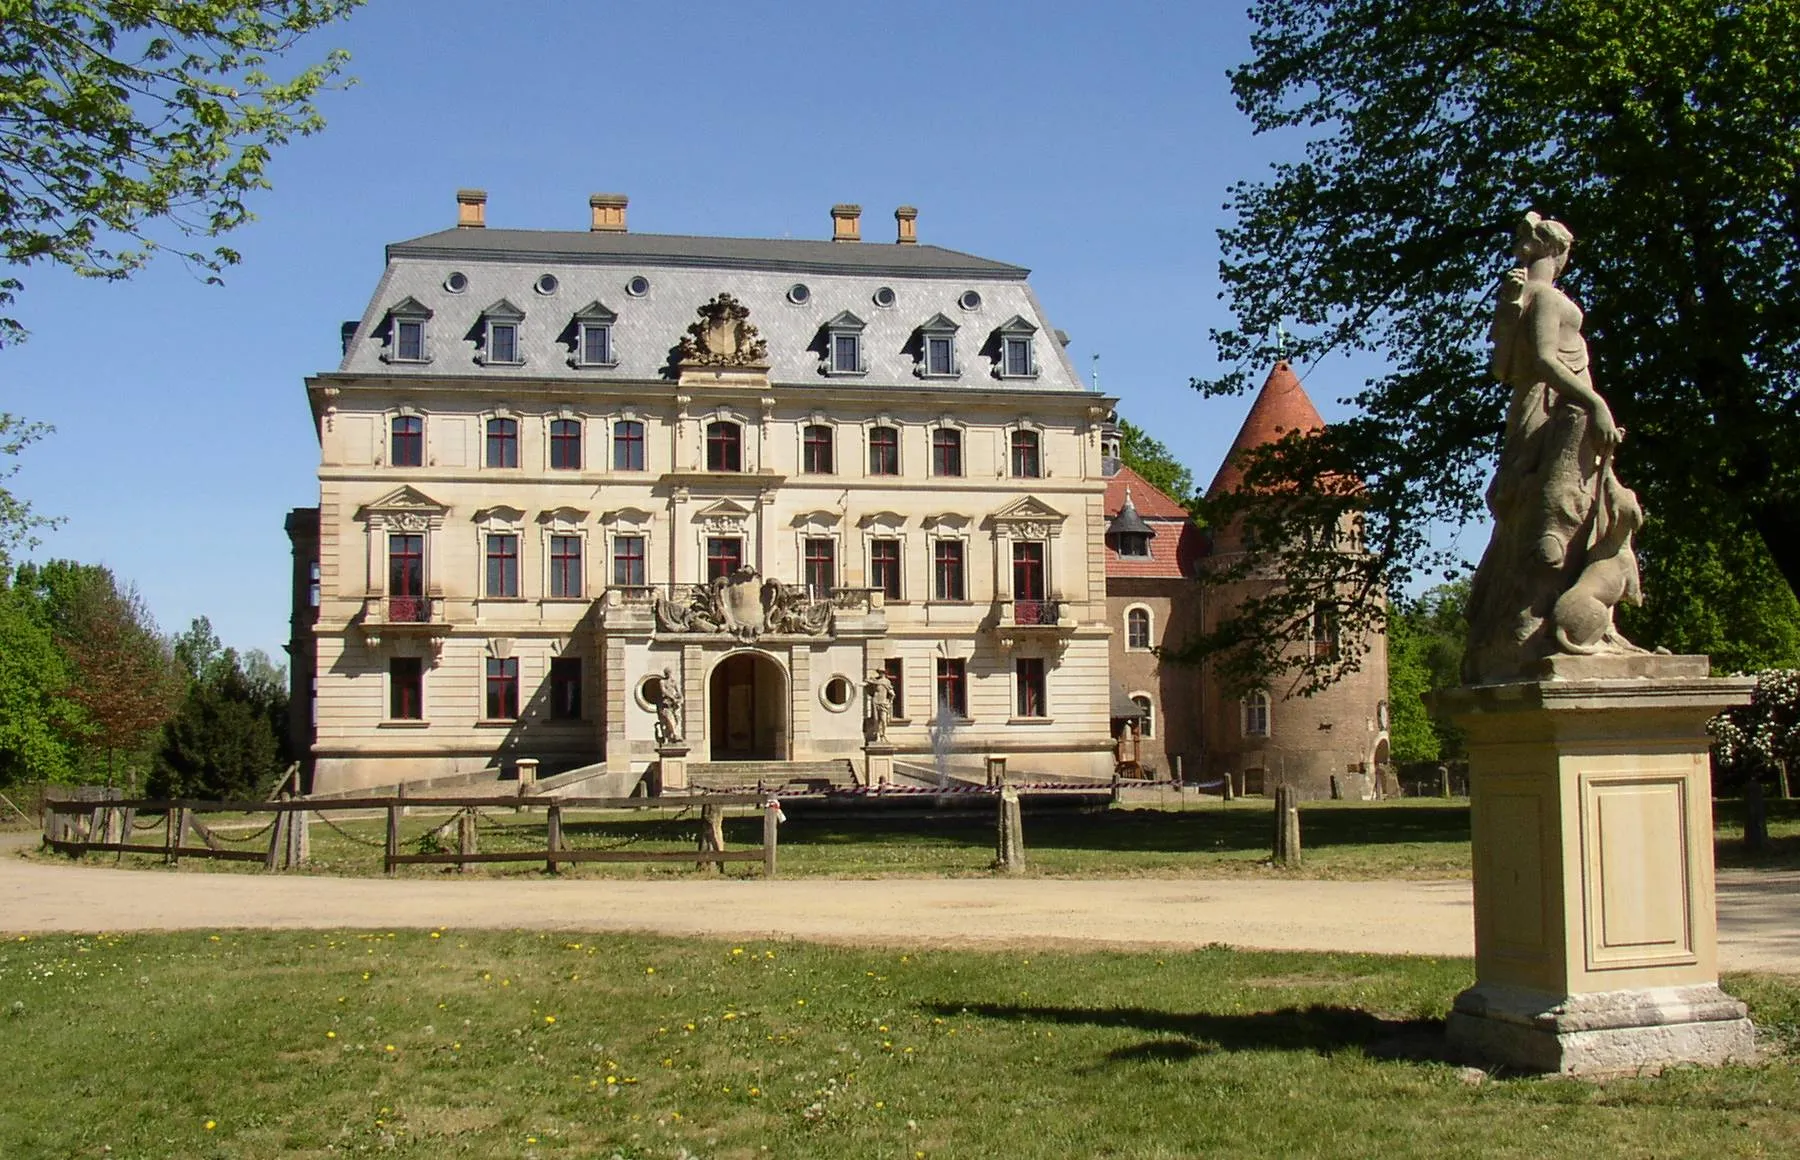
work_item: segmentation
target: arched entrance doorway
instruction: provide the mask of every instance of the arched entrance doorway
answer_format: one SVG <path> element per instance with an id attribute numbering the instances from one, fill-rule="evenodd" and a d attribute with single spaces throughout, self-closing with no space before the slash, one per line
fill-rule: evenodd
<path id="1" fill-rule="evenodd" d="M 742 652 L 725 657 L 713 670 L 709 689 L 710 760 L 718 761 L 785 760 L 787 746 L 786 675 L 775 661 L 762 653 Z"/>

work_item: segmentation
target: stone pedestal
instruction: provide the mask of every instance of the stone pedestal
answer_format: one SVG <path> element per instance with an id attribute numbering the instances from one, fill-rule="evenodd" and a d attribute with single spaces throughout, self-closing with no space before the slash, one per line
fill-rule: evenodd
<path id="1" fill-rule="evenodd" d="M 866 742 L 864 746 L 865 758 L 865 776 L 866 784 L 872 787 L 879 787 L 891 784 L 893 779 L 893 755 L 896 747 L 891 743 L 881 740 L 880 742 Z"/>
<path id="2" fill-rule="evenodd" d="M 534 758 L 521 758 L 516 761 L 515 765 L 520 793 L 529 792 L 531 787 L 536 784 L 539 760 Z"/>
<path id="3" fill-rule="evenodd" d="M 1447 1028 L 1451 1049 L 1464 1058 L 1521 1069 L 1576 1074 L 1614 1074 L 1684 1062 L 1713 1064 L 1750 1056 L 1753 1032 L 1744 1007 L 1718 989 L 1708 720 L 1724 708 L 1747 700 L 1752 681 L 1707 678 L 1705 657 L 1560 657 L 1544 664 L 1543 680 L 1449 691 L 1436 702 L 1469 732 L 1477 983 L 1457 997 Z"/>
<path id="4" fill-rule="evenodd" d="M 677 792 L 686 793 L 689 787 L 687 763 L 690 747 L 684 743 L 668 743 L 659 746 L 659 786 L 662 793 Z"/>

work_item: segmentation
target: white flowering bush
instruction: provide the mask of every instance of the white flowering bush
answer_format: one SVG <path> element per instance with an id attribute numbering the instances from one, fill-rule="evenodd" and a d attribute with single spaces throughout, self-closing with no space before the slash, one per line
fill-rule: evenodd
<path id="1" fill-rule="evenodd" d="M 1710 722 L 1716 769 L 1735 780 L 1748 780 L 1774 770 L 1785 784 L 1788 765 L 1800 756 L 1800 669 L 1771 669 L 1759 673 L 1750 704 L 1729 709 Z"/>

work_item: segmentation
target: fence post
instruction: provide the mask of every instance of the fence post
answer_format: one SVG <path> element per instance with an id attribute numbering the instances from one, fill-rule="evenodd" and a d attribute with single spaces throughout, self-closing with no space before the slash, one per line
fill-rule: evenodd
<path id="1" fill-rule="evenodd" d="M 778 800 L 772 797 L 766 801 L 763 820 L 763 848 L 765 877 L 772 878 L 777 876 L 777 860 L 778 826 L 782 813 Z"/>
<path id="2" fill-rule="evenodd" d="M 1012 786 L 1002 786 L 999 796 L 997 867 L 1006 873 L 1022 873 L 1025 867 L 1025 851 L 1022 832 L 1021 806 L 1018 789 Z"/>
<path id="3" fill-rule="evenodd" d="M 396 802 L 391 802 L 387 808 L 387 821 L 384 857 L 384 870 L 387 875 L 392 876 L 397 873 L 397 865 L 393 860 L 399 853 L 400 812 L 403 807 Z"/>
<path id="4" fill-rule="evenodd" d="M 289 867 L 302 867 L 308 864 L 310 857 L 310 812 L 303 809 L 296 814 L 291 822 L 292 844 L 292 857 Z"/>
<path id="5" fill-rule="evenodd" d="M 269 844 L 264 863 L 265 872 L 273 872 L 280 868 L 283 851 L 289 841 L 288 829 L 289 813 L 284 810 L 277 810 L 272 823 Z"/>
<path id="6" fill-rule="evenodd" d="M 560 805 L 549 805 L 547 809 L 547 859 L 546 868 L 548 873 L 554 874 L 558 873 L 558 862 L 553 855 L 562 848 L 561 836 L 562 822 Z"/>
<path id="7" fill-rule="evenodd" d="M 725 847 L 723 835 L 723 807 L 709 803 L 702 806 L 697 848 L 700 853 L 723 851 Z M 696 869 L 703 871 L 715 869 L 722 874 L 725 869 L 724 862 L 696 862 Z"/>
<path id="8" fill-rule="evenodd" d="M 46 795 L 40 801 L 42 836 L 42 842 L 46 846 L 55 839 L 56 811 L 55 801 Z"/>
<path id="9" fill-rule="evenodd" d="M 173 842 L 168 859 L 170 865 L 178 865 L 181 848 L 187 845 L 189 833 L 193 822 L 192 810 L 182 804 L 176 811 L 176 825 L 173 838 Z"/>
<path id="10" fill-rule="evenodd" d="M 459 819 L 458 828 L 459 854 L 466 858 L 477 853 L 477 816 L 475 806 L 464 809 Z M 459 862 L 456 869 L 460 873 L 467 873 L 469 863 Z"/>
<path id="11" fill-rule="evenodd" d="M 178 844 L 177 836 L 178 818 L 179 810 L 171 806 L 165 810 L 165 864 L 172 866 L 177 863 L 176 849 Z"/>
<path id="12" fill-rule="evenodd" d="M 1297 791 L 1291 784 L 1283 784 L 1276 787 L 1275 804 L 1275 824 L 1273 862 L 1286 867 L 1299 867 L 1301 859 L 1301 839 Z"/>

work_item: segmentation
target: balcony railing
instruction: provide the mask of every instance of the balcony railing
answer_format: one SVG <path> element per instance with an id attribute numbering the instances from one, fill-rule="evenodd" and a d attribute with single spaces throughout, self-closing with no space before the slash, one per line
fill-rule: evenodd
<path id="1" fill-rule="evenodd" d="M 1061 612 L 1061 602 L 1052 600 L 1030 599 L 1017 599 L 1012 602 L 1012 610 L 1011 623 L 1018 626 L 1037 626 L 1054 627 L 1059 623 Z"/>
<path id="2" fill-rule="evenodd" d="M 370 595 L 365 598 L 361 622 L 368 629 L 419 627 L 441 629 L 446 627 L 443 597 L 434 595 Z"/>
<path id="3" fill-rule="evenodd" d="M 431 598 L 427 596 L 403 595 L 388 597 L 386 622 L 393 624 L 429 623 L 432 618 Z"/>

